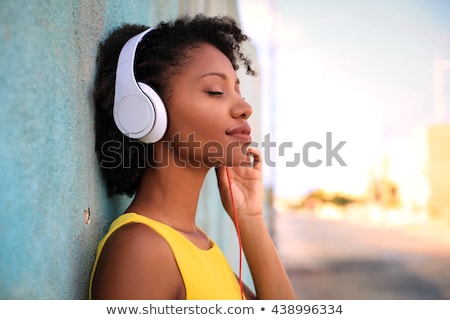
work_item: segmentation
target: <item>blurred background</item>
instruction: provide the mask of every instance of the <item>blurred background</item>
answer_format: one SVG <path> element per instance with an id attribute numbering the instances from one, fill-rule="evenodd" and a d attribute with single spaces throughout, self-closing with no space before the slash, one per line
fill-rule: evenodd
<path id="1" fill-rule="evenodd" d="M 300 299 L 450 299 L 450 127 L 450 0 L 315 1 L 295 0 L 102 0 L 96 1 L 80 0 L 61 5 L 60 1 L 0 0 L 0 111 L 2 144 L 0 166 L 0 293 L 0 299 L 85 299 L 96 246 L 109 225 L 127 206 L 131 199 L 126 197 L 107 198 L 94 150 L 92 91 L 97 45 L 114 28 L 125 22 L 151 25 L 185 14 L 230 15 L 237 19 L 251 39 L 246 48 L 258 72 L 256 79 L 240 73 L 243 94 L 255 108 L 251 119 L 253 140 L 264 156 L 265 218 Z M 234 269 L 238 269 L 238 245 L 233 227 L 223 212 L 214 177 L 212 173 L 206 179 L 199 202 L 198 222 L 223 249 Z M 243 277 L 251 285 L 251 276 L 247 267 Z"/>
<path id="2" fill-rule="evenodd" d="M 270 152 L 265 144 L 264 153 L 273 161 L 266 163 L 265 180 L 271 190 L 279 243 L 298 290 L 299 297 L 369 299 L 411 298 L 450 299 L 449 272 L 445 269 L 449 262 L 450 191 L 450 2 L 444 0 L 422 1 L 341 1 L 239 0 L 242 23 L 256 46 L 261 67 L 263 124 L 261 141 L 272 141 Z M 329 157 L 333 147 L 338 150 L 341 162 Z M 313 142 L 315 147 L 303 149 Z"/>
<path id="3" fill-rule="evenodd" d="M 318 191 L 343 193 L 353 200 L 373 200 L 383 206 L 415 214 L 418 219 L 427 215 L 448 218 L 450 213 L 450 174 L 445 165 L 450 162 L 450 125 L 450 1 L 337 1 L 262 1 L 240 0 L 242 23 L 256 44 L 264 81 L 262 105 L 265 119 L 264 135 L 269 133 L 277 145 L 272 156 L 276 165 L 268 169 L 267 181 L 273 183 L 274 195 L 283 203 L 296 205 L 295 201 L 306 195 L 319 196 Z M 302 162 L 294 165 L 295 153 L 303 155 L 302 147 L 309 141 L 320 142 L 324 147 L 321 151 L 313 147 L 308 155 L 310 161 L 323 160 L 321 166 L 309 167 Z M 346 166 L 334 160 L 329 164 L 325 163 L 326 132 L 331 132 L 333 149 L 340 141 L 346 142 L 338 152 Z M 293 144 L 283 155 L 281 149 L 277 149 L 284 141 Z"/>

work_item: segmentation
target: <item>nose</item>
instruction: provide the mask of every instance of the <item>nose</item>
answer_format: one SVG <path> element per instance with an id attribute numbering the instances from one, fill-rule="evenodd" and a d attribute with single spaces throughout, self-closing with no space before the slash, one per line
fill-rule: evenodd
<path id="1" fill-rule="evenodd" d="M 232 117 L 238 119 L 236 118 L 248 119 L 251 115 L 253 111 L 253 109 L 249 103 L 245 101 L 242 97 L 239 96 L 236 102 L 233 106 L 231 111 L 232 115 Z"/>

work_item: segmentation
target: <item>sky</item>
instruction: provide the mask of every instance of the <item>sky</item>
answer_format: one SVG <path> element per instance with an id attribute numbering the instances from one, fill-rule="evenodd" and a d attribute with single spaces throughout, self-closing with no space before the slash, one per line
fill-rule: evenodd
<path id="1" fill-rule="evenodd" d="M 371 171 L 379 163 L 390 144 L 410 137 L 418 127 L 450 121 L 450 1 L 434 0 L 394 0 L 390 1 L 348 0 L 335 1 L 327 0 L 308 1 L 304 0 L 239 0 L 239 7 L 243 28 L 256 46 L 261 67 L 262 89 L 263 135 L 269 134 L 278 147 L 271 148 L 271 158 L 276 164 L 265 168 L 265 177 L 274 187 L 275 194 L 282 197 L 297 197 L 319 188 L 358 194 L 365 191 Z M 345 166 L 332 157 L 327 167 L 326 160 L 342 141 L 343 145 L 337 151 Z M 436 74 L 440 77 L 442 90 L 436 91 Z M 322 159 L 322 165 L 311 167 L 304 163 L 309 163 Z M 296 157 L 300 157 L 300 163 L 294 166 Z M 284 143 L 285 149 L 278 149 Z"/>

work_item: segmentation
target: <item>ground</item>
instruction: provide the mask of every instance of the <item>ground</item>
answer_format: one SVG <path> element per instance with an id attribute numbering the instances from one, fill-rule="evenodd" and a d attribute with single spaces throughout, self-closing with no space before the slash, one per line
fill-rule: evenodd
<path id="1" fill-rule="evenodd" d="M 381 299 L 386 300 L 398 299 L 407 300 L 428 299 L 426 300 L 450 299 L 450 238 L 447 234 L 434 232 L 431 228 L 382 225 L 377 225 L 353 221 L 325 219 L 304 212 L 288 211 L 274 214 L 275 241 L 299 299 L 326 300 L 362 299 L 367 300 Z"/>

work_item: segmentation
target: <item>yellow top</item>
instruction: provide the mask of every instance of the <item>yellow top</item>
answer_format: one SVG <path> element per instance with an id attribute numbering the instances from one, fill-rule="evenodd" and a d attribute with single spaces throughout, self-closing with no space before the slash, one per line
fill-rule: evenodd
<path id="1" fill-rule="evenodd" d="M 107 233 L 99 243 L 91 276 L 89 291 L 89 299 L 91 299 L 91 293 L 93 276 L 98 262 L 99 257 L 104 245 L 109 237 L 118 229 L 122 226 L 129 223 L 141 223 L 147 225 L 158 233 L 167 241 L 171 248 L 183 280 L 186 292 L 186 299 L 191 300 L 226 300 L 241 299 L 240 287 L 235 275 L 228 262 L 219 247 L 211 240 L 211 248 L 207 250 L 202 250 L 197 247 L 181 234 L 172 228 L 159 222 L 138 214 L 132 213 L 127 213 L 118 217 L 111 225 Z"/>

